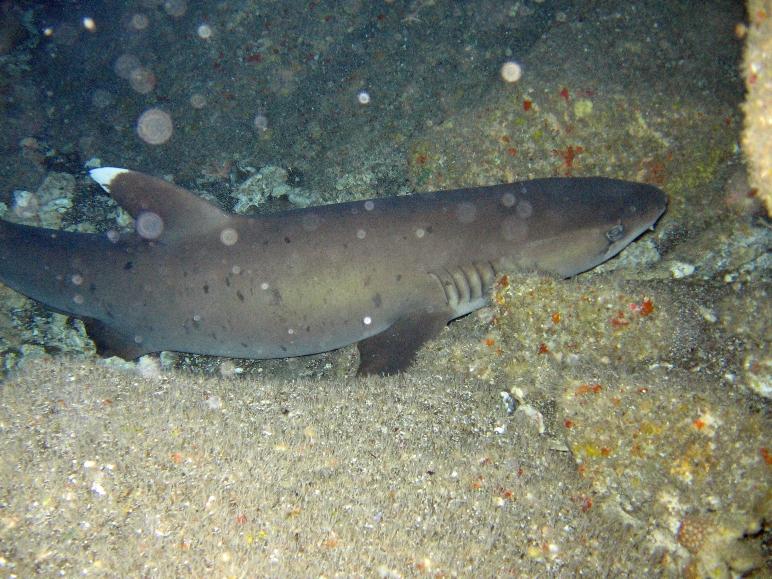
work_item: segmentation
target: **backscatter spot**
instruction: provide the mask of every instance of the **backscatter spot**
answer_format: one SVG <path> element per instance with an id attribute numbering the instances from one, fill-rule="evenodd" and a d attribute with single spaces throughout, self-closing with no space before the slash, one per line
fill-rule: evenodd
<path id="1" fill-rule="evenodd" d="M 514 83 L 518 81 L 522 76 L 522 68 L 520 64 L 514 61 L 507 61 L 501 66 L 500 70 L 500 74 L 503 80 L 508 83 Z"/>
<path id="2" fill-rule="evenodd" d="M 304 230 L 309 231 L 315 231 L 319 226 L 320 222 L 320 218 L 317 214 L 313 213 L 309 213 L 304 215 L 302 219 L 302 225 Z"/>
<path id="3" fill-rule="evenodd" d="M 519 242 L 524 240 L 528 234 L 528 226 L 524 221 L 514 216 L 510 216 L 502 221 L 501 228 L 501 234 L 506 240 Z"/>
<path id="4" fill-rule="evenodd" d="M 163 232 L 164 226 L 162 218 L 156 213 L 149 211 L 144 211 L 138 215 L 135 225 L 136 230 L 138 235 L 144 239 L 150 240 L 154 240 L 159 238 Z"/>
<path id="5" fill-rule="evenodd" d="M 137 124 L 137 132 L 140 138 L 147 143 L 153 145 L 159 145 L 168 141 L 172 135 L 173 127 L 171 116 L 167 113 L 157 108 L 151 108 L 144 112 L 139 118 Z"/>
<path id="6" fill-rule="evenodd" d="M 502 195 L 501 200 L 501 204 L 505 207 L 513 207 L 516 201 L 516 197 L 513 194 L 508 192 Z"/>
<path id="7" fill-rule="evenodd" d="M 517 214 L 520 218 L 525 219 L 529 218 L 533 213 L 533 207 L 531 203 L 527 201 L 523 200 L 517 203 L 516 210 Z"/>
<path id="8" fill-rule="evenodd" d="M 221 231 L 220 235 L 220 239 L 223 244 L 227 246 L 231 246 L 236 244 L 238 240 L 238 233 L 235 229 L 231 228 L 226 228 Z"/>
<path id="9" fill-rule="evenodd" d="M 475 220 L 477 211 L 475 205 L 469 202 L 462 202 L 457 206 L 456 211 L 456 216 L 459 222 L 463 224 L 467 224 L 471 223 Z"/>

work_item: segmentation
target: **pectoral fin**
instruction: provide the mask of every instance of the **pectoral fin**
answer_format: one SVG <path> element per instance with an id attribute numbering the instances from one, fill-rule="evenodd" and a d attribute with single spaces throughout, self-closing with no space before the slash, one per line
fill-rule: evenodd
<path id="1" fill-rule="evenodd" d="M 135 339 L 128 337 L 114 330 L 98 320 L 87 318 L 83 321 L 89 336 L 95 343 L 98 354 L 102 356 L 118 356 L 126 360 L 133 360 L 151 351 L 135 341 Z"/>
<path id="2" fill-rule="evenodd" d="M 418 349 L 423 343 L 435 336 L 446 326 L 448 321 L 453 316 L 443 311 L 434 313 L 417 313 L 401 318 L 386 330 L 378 334 L 358 342 L 358 348 L 360 355 L 360 363 L 357 374 L 361 376 L 374 374 L 389 375 L 405 370 L 413 360 Z"/>

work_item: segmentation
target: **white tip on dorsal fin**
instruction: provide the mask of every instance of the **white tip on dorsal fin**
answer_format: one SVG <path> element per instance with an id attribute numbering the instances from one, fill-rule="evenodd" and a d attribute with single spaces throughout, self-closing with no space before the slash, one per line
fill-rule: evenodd
<path id="1" fill-rule="evenodd" d="M 116 176 L 120 174 L 129 172 L 129 170 L 127 169 L 111 167 L 103 167 L 90 170 L 89 173 L 92 179 L 94 179 L 105 191 L 109 193 L 111 183 Z"/>

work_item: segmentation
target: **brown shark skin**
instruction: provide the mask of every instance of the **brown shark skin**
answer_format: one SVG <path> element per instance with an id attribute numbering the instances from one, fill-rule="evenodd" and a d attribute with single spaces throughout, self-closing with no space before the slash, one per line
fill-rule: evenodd
<path id="1" fill-rule="evenodd" d="M 191 193 L 162 180 L 132 171 L 109 168 L 92 172 L 103 187 L 134 216 L 160 217 L 164 230 L 154 240 L 127 233 L 119 239 L 102 234 L 79 234 L 0 222 L 0 281 L 56 310 L 84 319 L 101 351 L 129 358 L 164 350 L 243 358 L 278 358 L 318 353 L 359 342 L 361 357 L 360 374 L 391 373 L 406 369 L 421 343 L 437 333 L 449 321 L 483 306 L 499 272 L 507 268 L 536 269 L 567 278 L 610 258 L 657 221 L 666 208 L 666 195 L 651 185 L 599 178 L 559 178 L 315 207 L 256 217 L 227 214 Z"/>

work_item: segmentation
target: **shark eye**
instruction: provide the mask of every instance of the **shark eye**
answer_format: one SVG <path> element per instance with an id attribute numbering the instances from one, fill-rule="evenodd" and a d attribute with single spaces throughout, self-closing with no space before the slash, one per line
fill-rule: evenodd
<path id="1" fill-rule="evenodd" d="M 625 230 L 623 224 L 617 224 L 607 231 L 605 235 L 608 241 L 612 243 L 620 240 L 624 235 Z"/>

